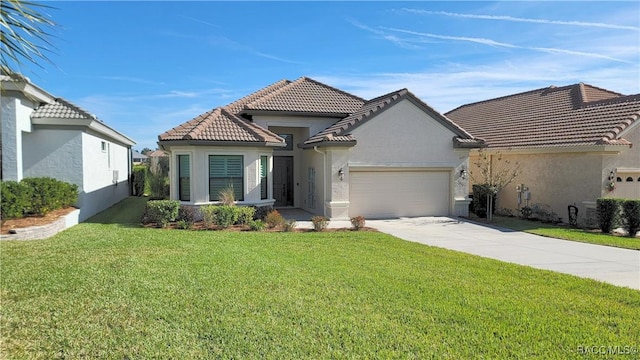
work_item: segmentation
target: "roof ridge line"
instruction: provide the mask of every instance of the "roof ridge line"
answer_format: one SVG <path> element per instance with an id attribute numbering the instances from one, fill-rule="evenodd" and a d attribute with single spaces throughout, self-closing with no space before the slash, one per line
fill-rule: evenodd
<path id="1" fill-rule="evenodd" d="M 206 126 L 204 125 L 207 121 L 212 114 L 213 116 L 216 112 L 220 113 L 222 108 L 218 107 L 206 113 L 205 114 L 199 122 L 194 126 L 192 128 L 188 133 L 183 136 L 186 138 L 193 139 L 203 131 Z M 198 118 L 194 118 L 193 120 L 197 119 Z"/>
<path id="2" fill-rule="evenodd" d="M 239 126 L 248 131 L 261 140 L 266 142 L 267 140 L 265 134 L 261 133 L 265 131 L 263 128 L 257 125 L 248 122 L 244 119 L 232 113 L 226 109 L 221 108 L 221 114 L 228 117 L 235 123 Z M 280 138 L 275 133 L 276 137 Z M 257 128 L 256 127 L 260 129 L 260 133 Z M 249 125 L 251 124 L 254 126 Z"/>
<path id="3" fill-rule="evenodd" d="M 365 103 L 367 102 L 367 100 L 356 95 L 352 94 L 348 92 L 332 86 L 321 82 L 311 78 L 309 77 L 303 76 L 299 78 L 295 80 L 295 82 L 303 80 L 307 80 L 319 85 L 325 87 L 343 94 L 357 99 Z"/>
<path id="4" fill-rule="evenodd" d="M 90 118 L 96 120 L 98 120 L 97 116 L 84 109 L 79 106 L 72 103 L 64 98 L 60 97 L 55 97 L 55 101 L 67 106 L 71 107 L 74 110 L 88 116 Z M 46 104 L 43 106 L 51 105 L 53 104 Z"/>
<path id="5" fill-rule="evenodd" d="M 292 83 L 289 79 L 281 79 L 271 84 L 257 90 L 249 94 L 226 105 L 222 106 L 222 108 L 226 108 L 228 112 L 231 107 L 235 106 L 239 106 L 241 109 L 246 107 L 247 105 L 256 101 L 256 99 L 249 100 L 253 97 L 258 96 L 261 92 L 268 92 L 266 95 L 270 94 L 272 92 L 277 91 L 282 88 Z M 270 92 L 266 91 L 272 87 L 276 87 Z"/>

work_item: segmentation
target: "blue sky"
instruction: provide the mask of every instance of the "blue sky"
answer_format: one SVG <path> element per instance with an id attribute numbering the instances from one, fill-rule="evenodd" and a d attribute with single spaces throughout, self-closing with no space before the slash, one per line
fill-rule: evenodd
<path id="1" fill-rule="evenodd" d="M 49 56 L 55 65 L 25 65 L 19 70 L 35 83 L 54 95 L 65 98 L 95 114 L 102 120 L 135 140 L 137 149 L 156 148 L 157 135 L 208 110 L 228 103 L 279 80 L 307 76 L 365 98 L 371 98 L 406 87 L 442 114 L 463 104 L 554 85 L 559 86 L 583 82 L 626 94 L 640 93 L 640 2 L 259 2 L 67 1 L 46 3 L 56 8 L 46 11 L 59 26 L 52 41 L 57 50 Z"/>

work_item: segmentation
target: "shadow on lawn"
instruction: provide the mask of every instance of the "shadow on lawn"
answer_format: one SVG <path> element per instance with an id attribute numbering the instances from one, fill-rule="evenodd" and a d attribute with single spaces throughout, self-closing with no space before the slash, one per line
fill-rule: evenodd
<path id="1" fill-rule="evenodd" d="M 131 196 L 97 214 L 85 221 L 87 223 L 112 224 L 117 224 L 124 227 L 141 227 L 141 218 L 145 211 L 146 203 L 149 199 L 146 197 L 139 197 Z"/>

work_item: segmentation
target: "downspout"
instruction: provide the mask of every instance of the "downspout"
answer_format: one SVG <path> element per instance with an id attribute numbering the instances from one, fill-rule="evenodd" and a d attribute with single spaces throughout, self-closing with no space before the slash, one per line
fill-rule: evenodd
<path id="1" fill-rule="evenodd" d="M 323 205 L 322 203 L 323 211 L 323 216 L 326 216 L 326 206 L 325 206 L 327 194 L 327 184 L 326 157 L 326 152 L 321 152 L 316 145 L 313 148 L 315 152 L 316 152 L 323 155 L 323 199 Z"/>

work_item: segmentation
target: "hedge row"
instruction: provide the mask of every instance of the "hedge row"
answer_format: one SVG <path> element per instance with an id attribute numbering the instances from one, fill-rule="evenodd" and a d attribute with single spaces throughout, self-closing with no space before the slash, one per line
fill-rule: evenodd
<path id="1" fill-rule="evenodd" d="M 3 181 L 1 184 L 1 206 L 0 215 L 3 219 L 12 218 L 20 218 L 30 214 L 42 216 L 51 211 L 73 205 L 78 201 L 78 189 L 77 185 L 57 180 L 57 179 L 46 177 L 38 178 L 25 178 L 19 182 L 11 181 Z"/>
<path id="2" fill-rule="evenodd" d="M 600 229 L 603 233 L 609 233 L 616 227 L 621 226 L 626 230 L 629 237 L 635 237 L 635 235 L 640 228 L 640 200 L 635 200 L 608 198 L 601 198 L 597 200 L 597 207 L 598 221 Z"/>
<path id="3" fill-rule="evenodd" d="M 140 196 L 144 195 L 145 187 L 147 180 L 147 175 L 148 171 L 146 166 L 134 166 L 132 174 L 132 195 L 136 196 Z"/>

